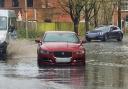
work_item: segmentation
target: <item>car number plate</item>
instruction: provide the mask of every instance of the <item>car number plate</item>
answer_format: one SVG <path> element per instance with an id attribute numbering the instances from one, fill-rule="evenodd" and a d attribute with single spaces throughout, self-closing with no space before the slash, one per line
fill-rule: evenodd
<path id="1" fill-rule="evenodd" d="M 61 63 L 71 62 L 71 58 L 56 58 L 56 62 Z"/>

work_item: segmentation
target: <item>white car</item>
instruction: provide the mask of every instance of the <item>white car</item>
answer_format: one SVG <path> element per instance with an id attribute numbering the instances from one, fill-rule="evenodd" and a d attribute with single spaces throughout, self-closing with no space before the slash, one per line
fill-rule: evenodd
<path id="1" fill-rule="evenodd" d="M 15 23 L 16 22 L 16 18 L 15 11 L 11 10 L 0 10 L 0 58 L 3 58 L 6 54 L 7 47 L 9 43 L 9 36 L 10 38 L 9 33 L 9 27 L 10 25 Z"/>

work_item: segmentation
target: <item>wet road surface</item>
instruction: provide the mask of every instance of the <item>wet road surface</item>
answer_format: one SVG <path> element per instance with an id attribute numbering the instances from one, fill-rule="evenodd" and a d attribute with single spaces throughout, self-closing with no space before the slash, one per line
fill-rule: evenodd
<path id="1" fill-rule="evenodd" d="M 38 68 L 36 60 L 36 52 L 37 44 L 34 43 L 34 42 L 23 40 L 18 40 L 16 41 L 12 41 L 8 48 L 8 59 L 4 61 L 1 60 L 0 63 L 0 89 L 85 89 L 85 67 L 64 67 L 60 66 L 52 67 Z"/>
<path id="2" fill-rule="evenodd" d="M 85 78 L 86 77 L 85 83 L 86 85 L 85 89 L 128 89 L 128 75 L 127 77 L 128 71 L 128 36 L 125 36 L 122 42 L 118 42 L 114 40 L 110 40 L 106 42 L 95 42 L 88 43 L 86 44 L 87 52 L 87 62 Z"/>
<path id="3" fill-rule="evenodd" d="M 110 40 L 106 42 L 93 41 L 85 44 L 87 55 L 86 66 L 84 67 L 68 67 L 70 66 L 64 67 L 61 66 L 57 67 L 52 67 L 38 68 L 36 61 L 36 46 L 37 46 L 34 42 L 25 40 L 20 40 L 12 41 L 8 48 L 8 59 L 4 61 L 0 61 L 0 89 L 128 89 L 128 76 L 127 78 L 128 70 L 128 35 L 124 37 L 123 42 L 118 42 L 114 40 Z"/>

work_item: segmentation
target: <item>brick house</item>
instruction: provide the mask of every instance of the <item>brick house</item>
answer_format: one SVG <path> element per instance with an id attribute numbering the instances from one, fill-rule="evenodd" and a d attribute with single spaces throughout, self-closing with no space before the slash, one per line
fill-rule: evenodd
<path id="1" fill-rule="evenodd" d="M 60 8 L 57 2 L 57 0 L 0 0 L 0 9 L 8 9 L 15 10 L 17 15 L 17 19 L 20 20 L 24 21 L 27 17 L 28 20 L 35 20 L 41 22 L 47 21 L 58 22 L 71 22 L 70 16 L 63 12 Z"/>
<path id="2" fill-rule="evenodd" d="M 121 0 L 121 27 L 124 32 L 126 32 L 128 29 L 127 30 L 128 26 L 128 1 L 126 0 Z M 112 21 L 114 25 L 118 25 L 118 7 L 116 5 L 116 7 L 113 14 L 113 20 Z"/>

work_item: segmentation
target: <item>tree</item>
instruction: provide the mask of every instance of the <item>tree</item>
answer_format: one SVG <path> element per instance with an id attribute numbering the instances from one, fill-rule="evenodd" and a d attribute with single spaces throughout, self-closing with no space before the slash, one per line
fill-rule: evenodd
<path id="1" fill-rule="evenodd" d="M 74 26 L 74 33 L 75 31 L 78 35 L 78 28 L 80 20 L 81 12 L 84 6 L 84 0 L 58 0 L 60 5 L 61 5 L 62 9 L 68 14 L 69 14 L 73 22 Z"/>
<path id="2" fill-rule="evenodd" d="M 121 0 L 118 0 L 118 25 L 121 29 Z"/>
<path id="3" fill-rule="evenodd" d="M 95 21 L 97 19 L 96 14 L 97 16 L 98 10 L 96 8 L 96 1 L 98 0 L 86 0 L 84 1 L 85 5 L 84 3 L 84 10 L 83 8 L 84 13 L 85 17 L 84 15 L 85 19 L 85 28 L 87 32 L 89 29 L 89 23 L 94 16 L 95 16 Z M 97 24 L 96 22 L 95 24 Z"/>
<path id="4" fill-rule="evenodd" d="M 99 0 L 100 5 L 100 9 L 98 13 L 99 17 L 99 21 L 101 21 L 98 23 L 103 24 L 107 25 L 112 23 L 112 18 L 115 8 L 115 4 L 118 4 L 118 0 Z"/>

